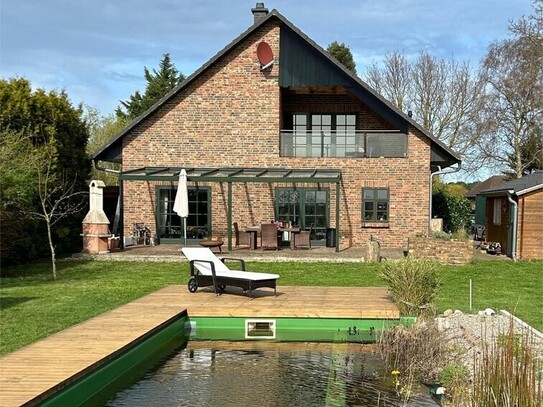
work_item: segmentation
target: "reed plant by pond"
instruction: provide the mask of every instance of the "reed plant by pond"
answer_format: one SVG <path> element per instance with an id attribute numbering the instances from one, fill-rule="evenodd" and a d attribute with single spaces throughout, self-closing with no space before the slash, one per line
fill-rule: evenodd
<path id="1" fill-rule="evenodd" d="M 63 261 L 58 263 L 58 275 L 56 280 L 51 279 L 50 264 L 46 261 L 21 266 L 1 268 L 0 285 L 0 355 L 9 352 L 171 284 L 187 284 L 189 274 L 188 263 L 120 262 L 98 261 Z M 543 331 L 543 299 L 540 294 L 543 283 L 543 261 L 520 262 L 496 261 L 480 261 L 463 266 L 438 266 L 437 273 L 442 286 L 433 301 L 439 313 L 449 308 L 469 312 L 469 280 L 473 279 L 473 311 L 487 308 L 506 309 L 538 329 Z M 279 285 L 318 286 L 343 286 L 347 290 L 352 286 L 387 286 L 380 274 L 385 264 L 345 263 L 309 263 L 289 262 L 249 263 L 247 269 L 280 274 Z M 352 301 L 365 301 L 362 297 Z"/>
<path id="2" fill-rule="evenodd" d="M 534 346 L 531 333 L 527 331 L 518 334 L 514 329 L 512 320 L 508 331 L 502 334 L 497 341 L 483 344 L 481 353 L 474 362 L 473 388 L 471 407 L 500 407 L 505 406 L 540 407 L 543 402 L 543 359 Z"/>

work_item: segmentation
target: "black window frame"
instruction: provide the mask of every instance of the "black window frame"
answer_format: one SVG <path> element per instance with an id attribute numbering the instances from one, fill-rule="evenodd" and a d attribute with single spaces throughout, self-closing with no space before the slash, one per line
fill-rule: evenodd
<path id="1" fill-rule="evenodd" d="M 165 243 L 183 243 L 183 220 L 178 228 L 181 228 L 181 233 L 180 237 L 166 237 L 162 236 L 162 232 L 160 216 L 162 215 L 173 216 L 179 216 L 172 212 L 165 212 L 158 206 L 161 202 L 161 191 L 168 191 L 172 202 L 177 192 L 177 186 L 163 185 L 156 186 L 155 217 L 156 229 L 161 241 Z M 206 204 L 207 208 L 207 215 L 208 221 L 204 228 L 199 223 L 196 227 L 196 231 L 193 236 L 190 232 L 190 230 L 187 230 L 187 242 L 193 243 L 203 239 L 201 238 L 210 239 L 212 228 L 212 189 L 210 186 L 190 185 L 188 187 L 188 191 L 206 191 L 207 196 L 207 200 Z M 192 200 L 189 193 L 189 209 L 195 202 L 198 206 L 199 198 Z M 191 211 L 189 214 L 189 218 L 200 215 L 200 212 L 195 213 Z M 198 234 L 205 230 L 205 234 L 203 237 Z M 166 226 L 167 229 L 171 229 L 171 226 Z"/>
<path id="2" fill-rule="evenodd" d="M 390 188 L 386 187 L 366 187 L 362 189 L 362 204 L 361 209 L 362 223 L 390 223 Z M 386 203 L 386 219 L 379 219 L 379 213 L 382 213 L 384 211 L 378 209 L 380 204 L 384 202 Z M 365 191 L 372 191 L 372 198 L 370 199 L 365 198 Z M 379 198 L 379 191 L 386 191 L 386 198 Z M 374 205 L 372 210 L 366 210 L 366 203 Z M 373 211 L 371 218 L 367 218 L 367 212 Z"/>

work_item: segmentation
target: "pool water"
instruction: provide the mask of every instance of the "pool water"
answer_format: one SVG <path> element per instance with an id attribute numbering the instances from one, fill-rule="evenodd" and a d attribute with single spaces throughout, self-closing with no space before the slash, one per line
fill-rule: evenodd
<path id="1" fill-rule="evenodd" d="M 385 380 L 377 378 L 384 373 L 379 358 L 373 353 L 371 345 L 352 344 L 282 343 L 248 342 L 188 342 L 186 346 L 135 382 L 106 401 L 106 406 L 162 406 L 236 406 L 290 406 L 400 406 L 390 375 Z M 436 406 L 423 388 L 417 388 L 419 394 L 410 400 L 409 406 Z"/>

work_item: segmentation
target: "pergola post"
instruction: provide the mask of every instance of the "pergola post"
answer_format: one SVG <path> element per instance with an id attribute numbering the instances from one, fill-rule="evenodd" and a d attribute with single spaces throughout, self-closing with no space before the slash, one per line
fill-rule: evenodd
<path id="1" fill-rule="evenodd" d="M 228 249 L 230 253 L 232 250 L 232 182 L 228 182 L 227 185 L 228 194 L 227 213 L 227 224 L 228 244 Z"/>
<path id="2" fill-rule="evenodd" d="M 336 182 L 336 229 L 335 240 L 336 252 L 339 252 L 339 233 L 340 213 L 340 181 Z"/>

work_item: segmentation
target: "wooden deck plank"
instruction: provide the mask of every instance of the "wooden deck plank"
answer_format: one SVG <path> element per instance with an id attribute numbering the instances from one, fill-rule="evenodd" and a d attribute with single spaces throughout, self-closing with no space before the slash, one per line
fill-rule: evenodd
<path id="1" fill-rule="evenodd" d="M 169 286 L 130 303 L 86 321 L 0 358 L 0 407 L 19 406 L 75 377 L 82 371 L 121 349 L 186 309 L 189 316 L 232 317 L 285 317 L 296 318 L 305 317 L 328 318 L 399 318 L 398 309 L 390 299 L 385 288 L 349 287 L 278 287 L 276 296 L 268 289 L 255 290 L 253 299 L 243 294 L 237 288 L 227 288 L 227 294 L 216 296 L 208 287 L 193 294 L 189 293 L 185 286 Z"/>

